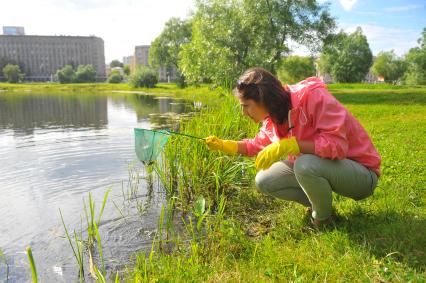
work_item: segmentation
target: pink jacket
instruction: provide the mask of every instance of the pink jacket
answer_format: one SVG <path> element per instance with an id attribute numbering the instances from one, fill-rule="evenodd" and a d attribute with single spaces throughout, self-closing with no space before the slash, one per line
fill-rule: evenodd
<path id="1" fill-rule="evenodd" d="M 362 126 L 341 103 L 329 93 L 324 83 L 319 79 L 315 77 L 311 77 L 294 85 L 287 85 L 291 95 L 292 108 L 289 112 L 289 118 L 287 122 L 282 125 L 277 125 L 268 117 L 262 122 L 262 126 L 258 134 L 252 139 L 244 139 L 249 156 L 254 156 L 266 146 L 283 138 L 287 138 L 291 136 L 295 136 L 297 140 L 314 141 L 315 154 L 323 158 L 336 159 L 343 159 L 347 158 L 356 161 L 370 169 L 380 176 L 380 167 L 381 159 L 370 138 L 365 130 Z M 294 162 L 297 156 L 289 156 L 289 160 Z M 289 126 L 293 128 L 289 130 Z"/>

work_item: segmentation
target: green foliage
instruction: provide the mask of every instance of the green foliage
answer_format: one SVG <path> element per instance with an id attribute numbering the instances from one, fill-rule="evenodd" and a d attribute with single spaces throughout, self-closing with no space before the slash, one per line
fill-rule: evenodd
<path id="1" fill-rule="evenodd" d="M 111 68 L 118 67 L 122 67 L 124 66 L 123 63 L 118 60 L 113 60 L 112 62 L 111 60 L 110 67 Z"/>
<path id="2" fill-rule="evenodd" d="M 380 52 L 377 57 L 372 67 L 372 72 L 377 76 L 383 76 L 386 82 L 395 82 L 402 78 L 406 69 L 406 65 L 403 59 L 397 57 L 393 50 L 388 52 Z"/>
<path id="3" fill-rule="evenodd" d="M 424 28 L 422 33 L 422 37 L 418 40 L 419 46 L 411 49 L 408 53 L 406 57 L 407 65 L 407 71 L 404 80 L 406 84 L 419 85 L 426 85 L 426 28 Z"/>
<path id="4" fill-rule="evenodd" d="M 130 66 L 131 65 L 126 64 L 125 66 L 124 64 L 123 71 L 126 76 L 129 76 L 131 71 Z"/>
<path id="5" fill-rule="evenodd" d="M 166 23 L 164 28 L 162 32 L 152 43 L 150 49 L 149 55 L 149 59 L 150 65 L 154 67 L 158 67 L 162 66 L 179 68 L 178 62 L 179 60 L 179 54 L 181 47 L 181 45 L 190 42 L 191 38 L 191 22 L 188 20 L 182 20 L 178 18 L 170 18 Z"/>
<path id="6" fill-rule="evenodd" d="M 21 71 L 19 66 L 17 65 L 11 64 L 7 64 L 2 70 L 4 76 L 9 83 L 17 83 L 22 80 L 23 80 L 24 76 L 24 75 Z"/>
<path id="7" fill-rule="evenodd" d="M 154 69 L 145 66 L 141 66 L 130 76 L 129 81 L 129 85 L 136 88 L 143 87 L 151 88 L 155 87 L 158 81 L 158 72 Z"/>
<path id="8" fill-rule="evenodd" d="M 84 83 L 95 82 L 96 80 L 96 72 L 93 67 L 92 65 L 79 65 L 75 73 L 75 81 L 73 82 L 80 83 Z"/>
<path id="9" fill-rule="evenodd" d="M 322 74 L 329 73 L 336 82 L 359 82 L 363 81 L 371 66 L 372 62 L 372 54 L 367 39 L 362 32 L 362 30 L 359 26 L 354 33 L 348 35 L 342 31 L 333 37 L 330 43 L 325 46 L 319 62 L 319 67 Z"/>
<path id="10" fill-rule="evenodd" d="M 71 83 L 75 81 L 75 73 L 72 66 L 70 65 L 66 65 L 66 66 L 56 72 L 56 75 L 60 83 L 64 84 L 65 83 Z"/>
<path id="11" fill-rule="evenodd" d="M 179 55 L 182 45 L 190 42 L 192 33 L 191 28 L 191 22 L 188 20 L 182 20 L 178 18 L 172 18 L 167 21 L 162 32 L 151 44 L 149 55 L 150 66 L 157 67 L 163 66 L 169 69 L 174 68 L 178 69 L 178 74 L 176 83 L 180 88 L 185 87 L 185 76 L 181 73 L 178 62 L 179 62 Z"/>
<path id="12" fill-rule="evenodd" d="M 108 83 L 120 83 L 123 79 L 122 74 L 121 76 L 120 72 L 116 71 L 112 71 L 109 76 L 107 80 Z"/>
<path id="13" fill-rule="evenodd" d="M 278 70 L 278 76 L 280 80 L 286 83 L 295 83 L 312 76 L 315 76 L 316 72 L 313 57 L 292 56 L 283 59 L 280 67 Z"/>
<path id="14" fill-rule="evenodd" d="M 247 68 L 255 66 L 263 67 L 271 71 L 276 72 L 283 54 L 287 53 L 289 49 L 287 42 L 291 40 L 308 46 L 314 50 L 325 39 L 334 28 L 334 21 L 329 15 L 327 6 L 321 5 L 314 1 L 283 1 L 279 0 L 261 1 L 250 0 L 246 1 L 238 0 L 205 0 L 196 2 L 196 10 L 193 21 L 191 42 L 182 46 L 179 65 L 187 80 L 193 83 L 209 80 L 216 84 L 224 86 L 230 86 L 234 84 L 236 78 Z"/>
<path id="15" fill-rule="evenodd" d="M 63 84 L 66 83 L 84 83 L 95 82 L 96 80 L 96 73 L 92 65 L 79 65 L 75 71 L 72 66 L 73 65 L 67 65 L 61 69 L 57 70 L 56 77 L 58 78 L 59 82 Z"/>

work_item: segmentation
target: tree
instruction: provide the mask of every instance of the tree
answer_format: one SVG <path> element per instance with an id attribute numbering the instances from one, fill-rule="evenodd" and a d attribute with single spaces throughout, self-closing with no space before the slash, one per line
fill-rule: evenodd
<path id="1" fill-rule="evenodd" d="M 426 28 L 424 28 L 422 33 L 422 37 L 418 39 L 419 46 L 411 49 L 408 53 L 406 57 L 407 67 L 407 71 L 404 77 L 404 82 L 407 84 L 426 85 Z"/>
<path id="2" fill-rule="evenodd" d="M 145 66 L 141 66 L 130 76 L 129 81 L 130 86 L 135 87 L 141 87 L 154 88 L 158 81 L 158 72 L 155 70 L 151 68 Z"/>
<path id="3" fill-rule="evenodd" d="M 313 57 L 291 56 L 288 57 L 283 59 L 280 67 L 278 70 L 278 77 L 283 81 L 287 83 L 295 83 L 300 81 L 308 77 L 315 76 L 316 72 Z"/>
<path id="4" fill-rule="evenodd" d="M 122 63 L 118 60 L 113 60 L 112 62 L 111 60 L 110 67 L 110 68 L 119 67 L 123 67 L 123 63 Z"/>
<path id="5" fill-rule="evenodd" d="M 122 74 L 121 76 L 120 72 L 116 71 L 112 71 L 109 76 L 107 80 L 108 83 L 120 83 L 123 79 Z"/>
<path id="6" fill-rule="evenodd" d="M 95 82 L 96 80 L 96 72 L 93 67 L 92 65 L 79 65 L 75 73 L 75 81 L 76 83 L 80 83 Z"/>
<path id="7" fill-rule="evenodd" d="M 192 82 L 200 81 L 205 78 L 210 79 L 215 83 L 228 86 L 233 85 L 236 78 L 245 70 L 250 67 L 257 66 L 264 67 L 275 74 L 283 56 L 290 50 L 289 41 L 296 42 L 307 46 L 313 51 L 318 51 L 318 47 L 329 35 L 333 30 L 335 26 L 334 20 L 330 17 L 327 4 L 320 4 L 315 1 L 295 1 L 273 0 L 258 1 L 252 0 L 197 0 L 196 5 L 196 10 L 193 21 L 191 42 L 182 46 L 180 66 L 185 76 Z"/>
<path id="8" fill-rule="evenodd" d="M 17 83 L 22 80 L 23 80 L 24 76 L 24 75 L 21 71 L 20 67 L 18 65 L 12 64 L 7 64 L 2 70 L 4 76 L 9 83 Z"/>
<path id="9" fill-rule="evenodd" d="M 66 66 L 56 72 L 56 77 L 58 78 L 59 82 L 63 84 L 66 83 L 70 83 L 74 82 L 75 78 L 75 73 L 72 66 L 70 65 L 66 65 Z"/>
<path id="10" fill-rule="evenodd" d="M 395 82 L 403 76 L 406 69 L 406 65 L 403 59 L 397 57 L 393 50 L 387 52 L 380 52 L 377 57 L 372 67 L 372 71 L 376 76 L 380 76 L 384 77 L 385 81 L 390 82 Z"/>
<path id="11" fill-rule="evenodd" d="M 56 75 L 60 83 L 76 83 L 95 82 L 96 80 L 96 73 L 92 65 L 79 65 L 76 71 L 75 69 L 75 72 L 72 66 L 73 65 L 67 65 L 61 69 L 57 71 Z"/>
<path id="12" fill-rule="evenodd" d="M 336 82 L 361 82 L 369 71 L 372 63 L 372 53 L 366 37 L 362 34 L 362 30 L 359 26 L 353 34 L 347 34 L 342 31 L 333 37 L 329 44 L 324 45 L 324 51 L 321 56 L 319 66 L 321 73 L 329 73 Z"/>
<path id="13" fill-rule="evenodd" d="M 129 64 L 125 64 L 123 68 L 123 71 L 126 76 L 129 76 L 130 74 L 130 66 Z"/>
<path id="14" fill-rule="evenodd" d="M 156 67 L 164 66 L 168 69 L 172 68 L 176 68 L 179 72 L 177 81 L 178 85 L 183 87 L 185 84 L 185 79 L 179 67 L 179 55 L 182 45 L 191 42 L 191 22 L 188 20 L 182 20 L 178 18 L 172 18 L 167 21 L 162 32 L 151 44 L 149 55 L 149 61 L 151 66 Z"/>

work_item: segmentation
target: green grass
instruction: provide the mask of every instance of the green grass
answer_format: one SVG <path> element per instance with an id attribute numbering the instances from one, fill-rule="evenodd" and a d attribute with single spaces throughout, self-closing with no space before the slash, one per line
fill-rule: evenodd
<path id="1" fill-rule="evenodd" d="M 38 282 L 38 278 L 37 274 L 36 267 L 34 259 L 32 252 L 32 250 L 30 246 L 29 245 L 26 249 L 28 259 L 32 275 L 32 281 L 33 283 L 37 283 Z"/>
<path id="2" fill-rule="evenodd" d="M 382 282 L 426 282 L 426 177 L 424 167 L 426 163 L 426 92 L 425 88 L 388 87 L 369 89 L 359 85 L 353 88 L 343 86 L 330 88 L 333 94 L 359 119 L 370 134 L 383 159 L 382 166 L 383 175 L 373 196 L 363 201 L 358 202 L 334 195 L 334 203 L 339 219 L 336 227 L 325 231 L 314 231 L 306 227 L 303 208 L 296 204 L 270 198 L 257 193 L 253 184 L 254 174 L 253 159 L 208 152 L 203 143 L 174 136 L 166 150 L 166 160 L 161 169 L 166 188 L 178 211 L 188 212 L 199 197 L 204 197 L 207 202 L 207 214 L 203 219 L 202 233 L 190 233 L 198 220 L 194 212 L 190 221 L 185 221 L 189 236 L 170 252 L 156 251 L 148 255 L 140 254 L 133 272 L 128 275 L 128 281 L 215 282 L 266 282 L 272 281 L 309 282 L 313 281 Z M 228 96 L 216 97 L 217 107 L 209 107 L 197 116 L 182 125 L 181 131 L 198 136 L 216 134 L 220 137 L 238 139 L 254 135 L 258 127 L 241 116 L 235 98 Z M 216 209 L 221 200 L 227 204 L 219 218 Z"/>

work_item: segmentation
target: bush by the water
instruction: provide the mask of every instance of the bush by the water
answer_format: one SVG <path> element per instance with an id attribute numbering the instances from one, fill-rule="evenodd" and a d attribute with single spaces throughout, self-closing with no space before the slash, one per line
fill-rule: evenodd
<path id="1" fill-rule="evenodd" d="M 153 69 L 148 67 L 143 66 L 139 68 L 130 76 L 129 81 L 130 86 L 135 87 L 142 87 L 153 88 L 158 82 L 158 75 L 157 71 Z"/>
<path id="2" fill-rule="evenodd" d="M 22 80 L 23 80 L 24 76 L 24 74 L 22 73 L 20 68 L 19 65 L 11 64 L 7 64 L 2 70 L 4 76 L 9 83 L 17 83 Z"/>
<path id="3" fill-rule="evenodd" d="M 116 71 L 112 71 L 107 80 L 108 83 L 120 83 L 123 79 L 122 75 L 118 72 Z"/>
<path id="4" fill-rule="evenodd" d="M 96 80 L 96 72 L 93 67 L 92 65 L 79 65 L 75 73 L 75 82 L 78 83 L 82 83 L 95 82 Z"/>
<path id="5" fill-rule="evenodd" d="M 79 65 L 75 71 L 71 65 L 67 65 L 61 69 L 57 70 L 56 76 L 59 82 L 62 83 L 82 83 L 95 82 L 96 80 L 96 72 L 93 67 L 92 65 Z"/>

